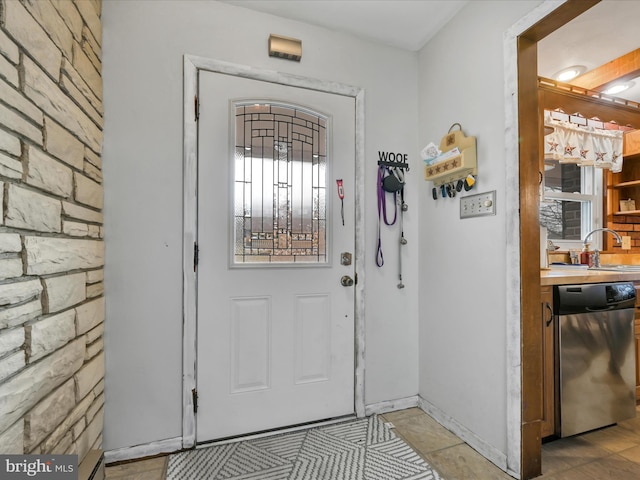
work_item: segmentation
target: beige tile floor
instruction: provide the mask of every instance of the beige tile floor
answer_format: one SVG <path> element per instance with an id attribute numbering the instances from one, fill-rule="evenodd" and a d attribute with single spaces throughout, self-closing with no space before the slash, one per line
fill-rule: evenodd
<path id="1" fill-rule="evenodd" d="M 544 443 L 542 459 L 543 473 L 539 480 L 640 480 L 640 413 L 638 417 L 606 428 L 569 438 Z M 437 470 L 445 480 L 507 480 L 511 478 L 418 408 L 384 414 L 383 418 L 394 425 L 397 433 Z M 167 457 L 163 456 L 106 467 L 107 480 L 165 480 Z"/>

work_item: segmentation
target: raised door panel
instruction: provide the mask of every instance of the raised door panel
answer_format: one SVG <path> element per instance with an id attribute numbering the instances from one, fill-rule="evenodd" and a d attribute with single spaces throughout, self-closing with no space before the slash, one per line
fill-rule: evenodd
<path id="1" fill-rule="evenodd" d="M 295 384 L 325 381 L 329 380 L 331 359 L 331 320 L 330 299 L 329 295 L 297 295 L 295 301 L 295 373 Z"/>
<path id="2" fill-rule="evenodd" d="M 231 298 L 230 330 L 231 336 L 229 357 L 231 362 L 229 377 L 231 381 L 230 392 L 233 394 L 271 388 L 271 339 L 272 335 L 271 318 L 271 301 L 269 297 L 255 298 Z"/>

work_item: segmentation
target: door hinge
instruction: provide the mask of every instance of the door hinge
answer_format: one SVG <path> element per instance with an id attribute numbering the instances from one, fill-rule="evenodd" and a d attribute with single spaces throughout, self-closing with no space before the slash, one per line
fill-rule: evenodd
<path id="1" fill-rule="evenodd" d="M 198 394 L 196 389 L 194 387 L 192 390 L 193 406 L 194 415 L 196 412 L 197 414 L 198 406 Z"/>
<path id="2" fill-rule="evenodd" d="M 193 265 L 194 271 L 195 273 L 199 262 L 199 248 L 197 242 L 194 242 L 194 250 Z"/>
<path id="3" fill-rule="evenodd" d="M 197 122 L 199 119 L 199 104 L 198 97 L 196 96 L 194 96 L 194 105 L 195 121 Z"/>

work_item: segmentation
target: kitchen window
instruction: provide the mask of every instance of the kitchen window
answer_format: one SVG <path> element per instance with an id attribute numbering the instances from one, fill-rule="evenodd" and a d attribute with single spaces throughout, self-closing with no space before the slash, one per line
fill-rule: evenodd
<path id="1" fill-rule="evenodd" d="M 602 169 L 591 166 L 581 166 L 574 163 L 564 163 L 556 159 L 546 158 L 545 163 L 545 172 L 541 187 L 542 192 L 540 204 L 540 225 L 546 227 L 548 239 L 563 250 L 574 249 L 580 249 L 584 238 L 593 229 L 602 227 Z M 590 248 L 601 248 L 600 239 L 593 237 Z"/>

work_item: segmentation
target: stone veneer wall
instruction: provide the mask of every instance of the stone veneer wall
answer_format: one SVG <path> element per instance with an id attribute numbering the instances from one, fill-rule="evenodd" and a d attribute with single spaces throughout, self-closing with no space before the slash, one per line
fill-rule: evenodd
<path id="1" fill-rule="evenodd" d="M 81 460 L 89 450 L 101 447 L 103 426 L 104 380 L 103 325 L 105 315 L 103 279 L 103 195 L 101 161 L 103 117 L 101 63 L 101 0 L 0 0 L 0 193 L 2 200 L 0 223 L 0 454 L 40 453 L 77 453 Z"/>

